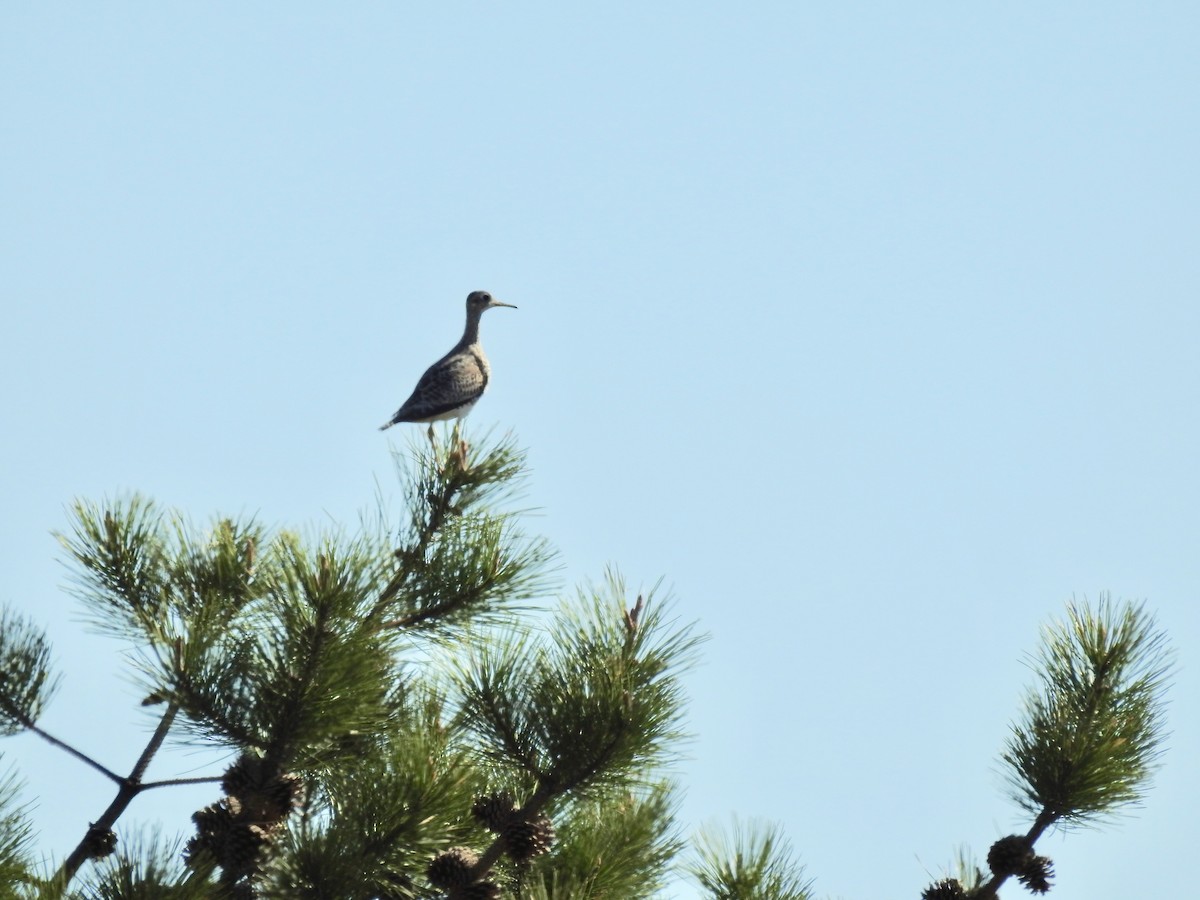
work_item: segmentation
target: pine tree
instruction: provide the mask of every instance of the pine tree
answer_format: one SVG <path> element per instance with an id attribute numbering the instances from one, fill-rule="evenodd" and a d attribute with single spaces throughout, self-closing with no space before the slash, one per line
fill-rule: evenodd
<path id="1" fill-rule="evenodd" d="M 56 687 L 47 640 L 34 623 L 8 612 L 0 613 L 0 731 L 32 730 L 115 784 L 115 794 L 56 872 L 40 871 L 13 776 L 0 780 L 0 898 L 123 900 L 494 898 L 560 900 L 658 897 L 686 849 L 675 815 L 679 788 L 668 775 L 684 734 L 681 675 L 695 659 L 703 635 L 676 619 L 659 589 L 633 597 L 615 572 L 545 611 L 532 608 L 547 594 L 555 557 L 546 542 L 523 532 L 520 512 L 511 508 L 524 476 L 524 458 L 510 438 L 467 446 L 455 433 L 449 443 L 413 446 L 411 457 L 398 460 L 406 497 L 399 523 L 380 513 L 353 532 L 310 535 L 267 529 L 252 519 L 218 519 L 206 530 L 138 495 L 106 504 L 78 503 L 62 541 L 79 599 L 93 625 L 126 643 L 157 724 L 127 775 L 113 772 L 36 724 Z M 1009 876 L 1035 891 L 1049 887 L 1050 863 L 1032 852 L 1035 840 L 1050 825 L 1089 821 L 1140 798 L 1160 744 L 1164 645 L 1141 607 L 1116 608 L 1106 601 L 1097 613 L 1072 608 L 1068 624 L 1050 632 L 1038 669 L 1043 679 L 1005 753 L 1019 801 L 1036 817 L 1030 833 L 998 842 L 988 856 L 993 878 L 950 877 L 929 888 L 924 897 L 989 896 Z M 777 827 L 753 824 L 701 834 L 686 869 L 707 896 L 721 900 L 809 900 L 813 887 Z M 213 785 L 212 801 L 192 814 L 182 849 L 162 840 L 117 839 L 118 820 L 138 793 L 196 781 Z M 206 777 L 146 782 L 144 772 L 165 740 L 201 741 L 229 752 L 228 768 Z"/>

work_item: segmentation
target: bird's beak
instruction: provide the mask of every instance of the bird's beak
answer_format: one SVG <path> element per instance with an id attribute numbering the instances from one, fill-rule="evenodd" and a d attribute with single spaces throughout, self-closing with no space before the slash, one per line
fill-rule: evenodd
<path id="1" fill-rule="evenodd" d="M 492 307 L 496 307 L 519 308 L 514 305 L 494 300 L 493 300 L 490 305 Z"/>

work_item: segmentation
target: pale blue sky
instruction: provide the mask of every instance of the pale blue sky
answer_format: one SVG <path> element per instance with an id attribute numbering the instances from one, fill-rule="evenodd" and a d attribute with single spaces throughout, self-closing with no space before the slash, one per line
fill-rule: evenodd
<path id="1" fill-rule="evenodd" d="M 203 521 L 214 513 L 251 512 L 278 526 L 351 522 L 394 484 L 388 450 L 405 436 L 374 430 L 459 335 L 465 294 L 480 287 L 521 308 L 489 312 L 482 325 L 494 382 L 469 424 L 514 431 L 530 451 L 532 522 L 562 550 L 564 590 L 615 562 L 635 587 L 666 577 L 682 613 L 712 633 L 704 666 L 688 678 L 695 741 L 684 769 L 688 824 L 736 813 L 781 821 L 822 894 L 852 899 L 915 896 L 964 841 L 982 856 L 994 838 L 1029 824 L 1004 797 L 996 761 L 1029 673 L 1020 660 L 1070 596 L 1146 599 L 1181 651 L 1165 765 L 1144 809 L 1113 828 L 1045 840 L 1059 874 L 1056 900 L 1184 895 L 1198 831 L 1200 516 L 1199 12 L 1192 3 L 692 3 L 322 4 L 6 4 L 0 14 L 0 285 L 4 299 L 0 370 L 8 402 L 1 453 L 0 596 L 48 626 L 66 680 L 44 726 L 126 770 L 144 739 L 135 689 L 119 679 L 115 644 L 81 632 L 52 537 L 71 499 L 140 490 Z M 63 855 L 112 796 L 110 784 L 25 736 L 0 745 L 27 778 L 48 849 Z M 141 797 L 122 824 L 160 821 L 181 832 L 212 789 Z M 156 774 L 213 770 L 202 758 L 174 756 Z"/>

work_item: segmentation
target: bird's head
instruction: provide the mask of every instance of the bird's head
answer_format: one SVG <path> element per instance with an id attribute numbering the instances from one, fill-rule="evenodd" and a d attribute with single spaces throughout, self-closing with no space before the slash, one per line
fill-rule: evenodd
<path id="1" fill-rule="evenodd" d="M 496 307 L 518 308 L 516 306 L 496 300 L 488 291 L 474 291 L 467 296 L 467 306 L 468 312 L 479 313 L 489 308 Z"/>

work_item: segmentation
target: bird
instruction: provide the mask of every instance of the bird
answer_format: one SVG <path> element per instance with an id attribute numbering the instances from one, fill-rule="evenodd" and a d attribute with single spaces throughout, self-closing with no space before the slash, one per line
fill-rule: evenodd
<path id="1" fill-rule="evenodd" d="M 398 423 L 429 423 L 429 438 L 434 441 L 432 422 L 439 420 L 462 419 L 478 401 L 486 389 L 490 376 L 490 367 L 479 340 L 479 322 L 484 311 L 494 307 L 518 308 L 513 305 L 497 301 L 488 291 L 472 291 L 466 299 L 466 325 L 461 339 L 448 353 L 429 367 L 421 377 L 411 395 L 379 430 L 385 430 Z"/>

